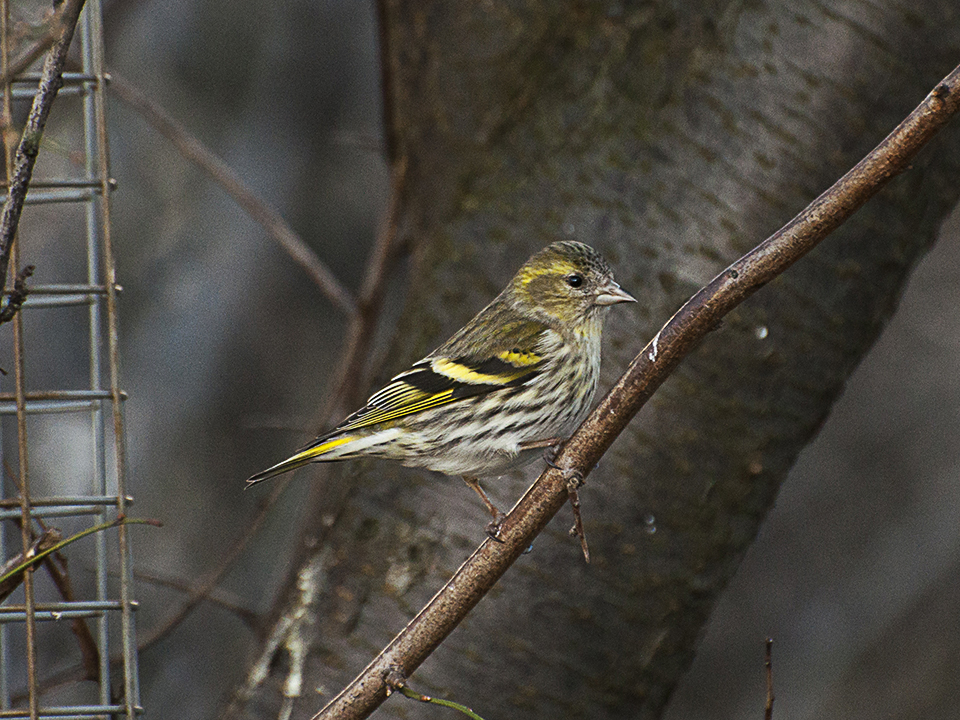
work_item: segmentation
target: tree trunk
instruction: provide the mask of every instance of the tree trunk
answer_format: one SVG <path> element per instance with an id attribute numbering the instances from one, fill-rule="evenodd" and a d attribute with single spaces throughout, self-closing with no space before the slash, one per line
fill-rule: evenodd
<path id="1" fill-rule="evenodd" d="M 408 161 L 400 228 L 416 247 L 416 267 L 386 373 L 391 374 L 438 345 L 493 296 L 529 254 L 557 238 L 576 238 L 600 249 L 638 305 L 613 310 L 605 332 L 603 389 L 691 293 L 793 216 L 886 135 L 960 59 L 960 18 L 953 0 L 874 6 L 844 2 L 501 3 L 388 2 L 383 15 L 391 152 Z M 581 493 L 593 562 L 584 565 L 564 512 L 470 617 L 410 680 L 416 689 L 464 702 L 486 718 L 645 718 L 658 716 L 693 655 L 711 609 L 755 536 L 794 460 L 820 427 L 847 379 L 893 311 L 906 278 L 958 196 L 960 136 L 950 128 L 919 161 L 811 255 L 742 306 L 674 374 L 605 457 Z M 315 546 L 285 609 L 303 602 L 312 614 L 304 689 L 292 717 L 309 718 L 384 646 L 483 538 L 484 512 L 461 481 L 370 461 L 322 471 L 319 483 L 344 501 L 323 506 Z M 254 717 L 275 716 L 285 663 L 245 709 Z M 510 507 L 532 475 L 487 483 L 497 504 Z M 379 716 L 448 717 L 449 710 L 413 708 L 392 697 Z"/>

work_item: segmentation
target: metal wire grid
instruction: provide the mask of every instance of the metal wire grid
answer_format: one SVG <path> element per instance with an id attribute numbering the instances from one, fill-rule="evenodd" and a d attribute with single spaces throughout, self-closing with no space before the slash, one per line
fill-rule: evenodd
<path id="1" fill-rule="evenodd" d="M 116 303 L 117 293 L 110 230 L 110 180 L 104 96 L 105 81 L 100 0 L 87 0 L 73 44 L 82 59 L 82 71 L 64 74 L 60 96 L 78 95 L 82 106 L 82 177 L 37 177 L 25 201 L 30 205 L 57 204 L 46 212 L 78 204 L 83 208 L 86 276 L 81 282 L 31 285 L 31 294 L 13 323 L 13 391 L 8 377 L 0 377 L 0 432 L 17 436 L 15 459 L 3 457 L 7 445 L 0 441 L 2 465 L 18 474 L 22 492 L 12 497 L 5 494 L 12 483 L 0 482 L 0 556 L 3 560 L 24 550 L 22 528 L 34 528 L 45 518 L 59 518 L 83 528 L 106 522 L 126 513 L 125 449 L 122 400 L 124 396 L 119 387 Z M 0 718 L 133 718 L 141 714 L 131 582 L 131 560 L 126 527 L 121 525 L 67 548 L 68 554 L 82 543 L 94 543 L 91 598 L 64 600 L 41 584 L 42 571 L 28 573 L 22 588 L 0 607 Z M 86 339 L 66 362 L 89 363 L 89 383 L 83 388 L 39 389 L 28 386 L 31 373 L 25 366 L 24 317 L 43 309 L 72 307 L 86 308 Z M 30 493 L 28 417 L 55 424 L 79 416 L 89 418 L 87 440 L 92 461 L 87 492 L 34 497 Z M 92 623 L 98 667 L 95 693 L 88 682 L 75 682 L 73 692 L 43 693 L 42 683 L 52 669 L 38 666 L 43 660 L 76 654 L 70 634 L 44 631 L 74 618 Z M 26 73 L 4 88 L 7 102 L 34 94 L 39 74 Z M 29 251 L 31 238 L 22 231 L 11 259 L 11 271 L 15 271 Z M 10 328 L 2 328 L 0 343 L 10 343 Z M 8 0 L 0 0 L 0 10 L 9 18 Z M 82 574 L 83 569 L 71 564 L 71 573 Z M 53 115 L 64 109 L 59 98 Z"/>

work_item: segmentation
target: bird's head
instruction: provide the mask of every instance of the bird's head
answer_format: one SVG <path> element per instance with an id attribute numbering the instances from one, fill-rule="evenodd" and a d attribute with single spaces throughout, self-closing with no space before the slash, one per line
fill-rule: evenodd
<path id="1" fill-rule="evenodd" d="M 560 241 L 550 245 L 534 255 L 521 267 L 509 286 L 509 293 L 515 306 L 525 313 L 539 318 L 551 326 L 569 326 L 573 329 L 600 316 L 602 310 L 616 303 L 637 301 L 615 282 L 610 268 L 598 252 L 585 244 L 573 241 Z"/>

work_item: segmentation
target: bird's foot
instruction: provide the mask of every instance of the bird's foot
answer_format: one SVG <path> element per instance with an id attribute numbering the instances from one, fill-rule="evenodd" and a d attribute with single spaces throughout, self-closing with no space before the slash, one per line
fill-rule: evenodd
<path id="1" fill-rule="evenodd" d="M 476 492 L 483 502 L 486 508 L 491 515 L 493 519 L 486 527 L 486 534 L 495 541 L 500 543 L 504 542 L 500 534 L 501 526 L 506 516 L 492 503 L 480 484 L 478 478 L 470 476 L 463 476 L 464 482 Z"/>
<path id="2" fill-rule="evenodd" d="M 519 446 L 520 450 L 543 449 L 543 459 L 548 466 L 555 469 L 559 469 L 555 462 L 557 456 L 564 442 L 564 438 L 560 437 L 551 437 L 540 440 L 522 442 Z"/>
<path id="3" fill-rule="evenodd" d="M 501 527 L 506 516 L 497 511 L 493 519 L 486 527 L 486 533 L 489 538 L 499 543 L 503 543 L 504 540 L 501 536 Z"/>

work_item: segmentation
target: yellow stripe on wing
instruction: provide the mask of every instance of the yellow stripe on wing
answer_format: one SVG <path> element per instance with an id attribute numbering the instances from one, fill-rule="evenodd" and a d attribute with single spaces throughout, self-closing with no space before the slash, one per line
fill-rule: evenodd
<path id="1" fill-rule="evenodd" d="M 337 429 L 338 433 L 356 430 L 399 419 L 467 398 L 522 384 L 536 375 L 543 358 L 535 352 L 513 349 L 503 351 L 488 360 L 478 363 L 439 357 L 424 360 L 416 364 L 409 370 L 396 376 L 390 383 L 370 398 L 366 406 L 352 415 Z"/>
<path id="2" fill-rule="evenodd" d="M 538 354 L 534 352 L 525 352 L 516 349 L 500 352 L 498 356 L 501 360 L 517 367 L 527 367 L 535 365 L 541 362 L 543 358 Z"/>
<path id="3" fill-rule="evenodd" d="M 308 461 L 314 458 L 327 453 L 335 448 L 355 440 L 356 436 L 342 436 L 327 441 L 313 447 L 309 447 L 290 458 L 290 461 L 297 461 L 303 459 Z"/>
<path id="4" fill-rule="evenodd" d="M 428 409 L 453 402 L 453 388 L 438 393 L 428 394 L 411 387 L 408 395 L 404 400 L 385 408 L 379 408 L 372 406 L 368 406 L 357 413 L 355 418 L 344 423 L 339 429 L 345 431 L 353 430 L 396 419 Z"/>
<path id="5" fill-rule="evenodd" d="M 519 368 L 511 372 L 485 373 L 481 372 L 455 361 L 444 358 L 436 358 L 431 363 L 431 367 L 434 372 L 457 381 L 472 384 L 505 385 L 529 373 L 526 368 Z"/>

